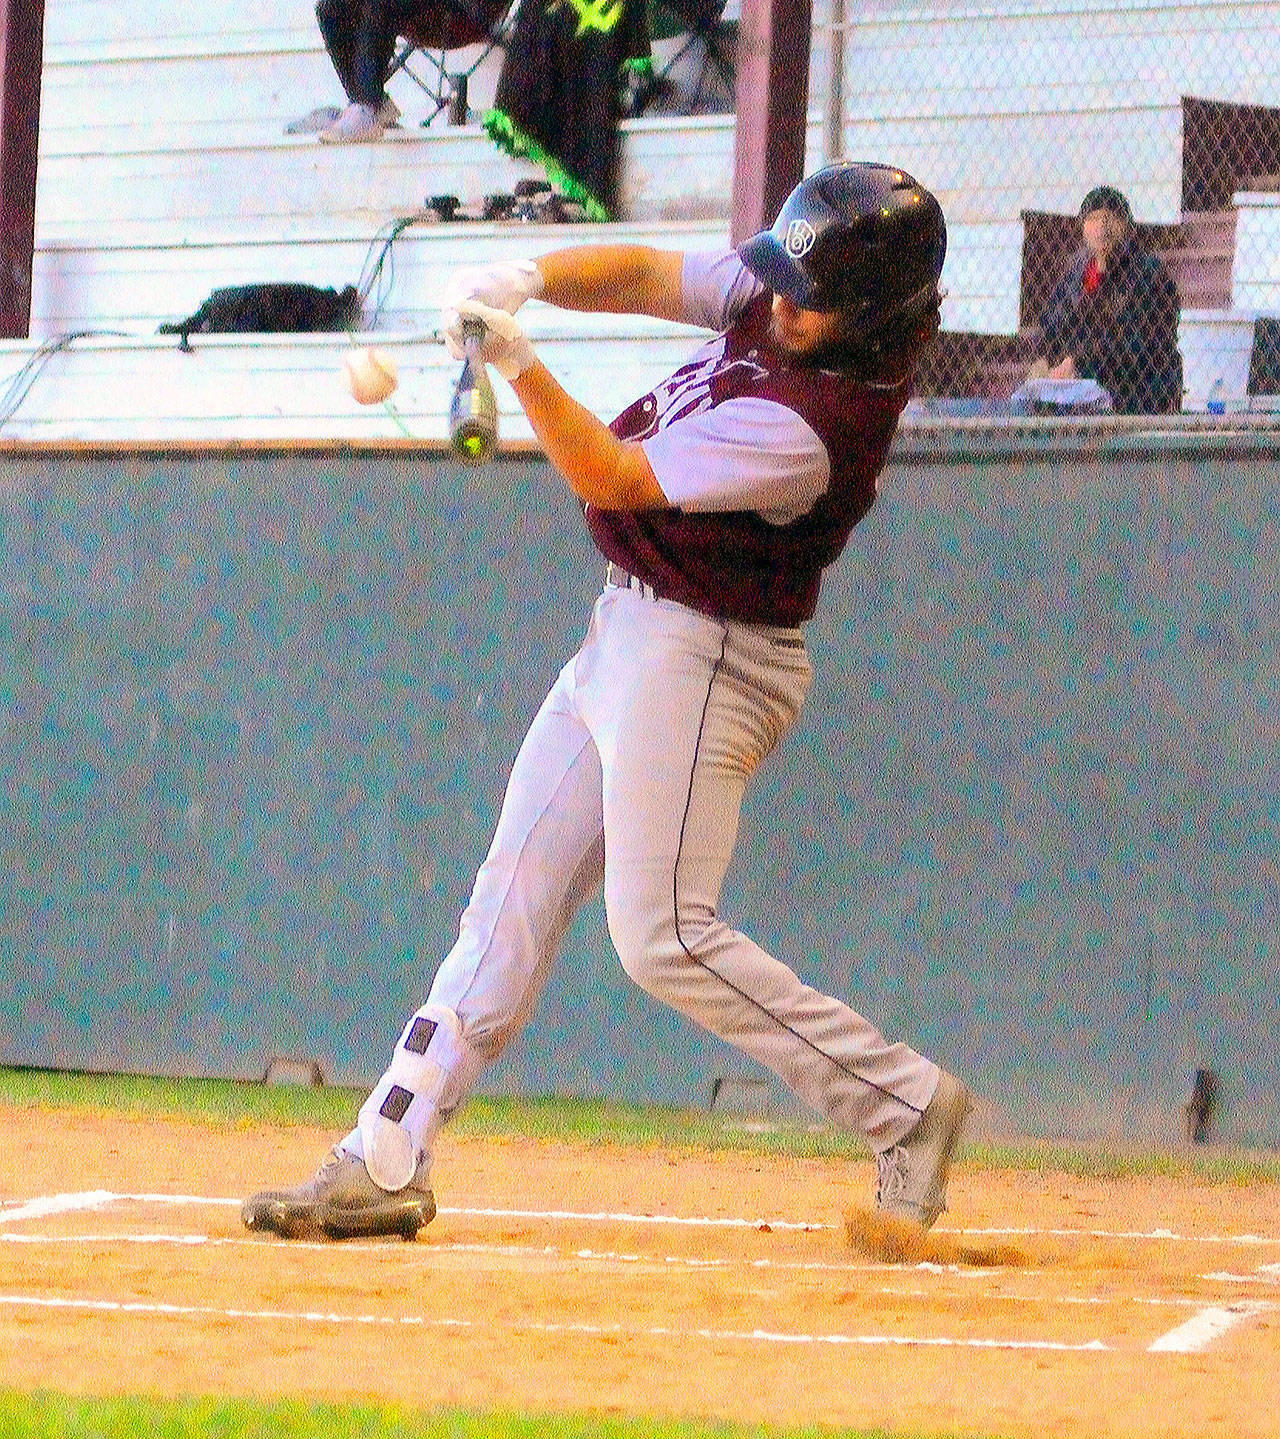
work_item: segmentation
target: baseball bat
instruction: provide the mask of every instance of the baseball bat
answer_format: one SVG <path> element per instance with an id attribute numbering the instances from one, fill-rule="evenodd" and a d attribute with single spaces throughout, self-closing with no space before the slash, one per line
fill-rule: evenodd
<path id="1" fill-rule="evenodd" d="M 468 316 L 462 322 L 464 353 L 463 366 L 454 388 L 450 408 L 450 439 L 453 450 L 464 463 L 478 465 L 488 460 L 492 454 L 497 436 L 497 409 L 494 391 L 481 355 L 485 329 L 483 321 Z"/>

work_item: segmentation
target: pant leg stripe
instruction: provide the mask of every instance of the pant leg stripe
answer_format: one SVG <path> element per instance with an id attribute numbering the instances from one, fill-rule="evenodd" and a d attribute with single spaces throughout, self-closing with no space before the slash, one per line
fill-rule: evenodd
<path id="1" fill-rule="evenodd" d="M 720 654 L 713 664 L 698 728 L 673 872 L 673 913 L 677 941 L 686 957 L 774 1023 L 843 1073 L 918 1114 L 924 1111 L 869 1079 L 792 1027 L 759 1000 L 711 967 L 707 962 L 693 953 L 686 944 L 680 931 L 680 911 L 678 893 L 678 867 L 691 806 L 693 785 L 708 712 L 715 683 L 724 663 L 729 632 L 727 628 L 723 634 Z"/>

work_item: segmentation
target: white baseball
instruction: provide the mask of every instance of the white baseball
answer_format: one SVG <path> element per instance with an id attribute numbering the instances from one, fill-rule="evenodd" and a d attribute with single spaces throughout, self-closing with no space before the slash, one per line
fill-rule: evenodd
<path id="1" fill-rule="evenodd" d="M 351 393 L 359 404 L 370 405 L 384 402 L 398 387 L 397 363 L 385 351 L 375 348 L 362 348 L 347 352 L 343 360 L 343 372 Z"/>

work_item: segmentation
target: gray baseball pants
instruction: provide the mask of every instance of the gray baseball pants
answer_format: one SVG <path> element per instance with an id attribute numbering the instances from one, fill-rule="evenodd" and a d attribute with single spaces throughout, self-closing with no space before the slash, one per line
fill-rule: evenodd
<path id="1" fill-rule="evenodd" d="M 525 737 L 513 767 L 494 838 L 462 917 L 458 941 L 439 967 L 427 1003 L 406 1026 L 390 1068 L 361 1111 L 407 1146 L 425 1171 L 438 1127 L 469 1093 L 480 1073 L 528 1019 L 577 908 L 603 884 L 609 934 L 625 970 L 641 987 L 753 1057 L 839 1128 L 860 1132 L 877 1152 L 893 1146 L 911 1130 L 934 1093 L 939 1068 L 904 1044 L 892 1044 L 849 1006 L 806 985 L 790 969 L 716 916 L 719 894 L 734 851 L 745 785 L 798 715 L 812 676 L 801 631 L 723 622 L 630 588 L 609 584 L 596 603 L 584 644 L 561 672 Z M 372 1147 L 367 1123 L 349 1135 L 343 1147 L 358 1154 Z"/>

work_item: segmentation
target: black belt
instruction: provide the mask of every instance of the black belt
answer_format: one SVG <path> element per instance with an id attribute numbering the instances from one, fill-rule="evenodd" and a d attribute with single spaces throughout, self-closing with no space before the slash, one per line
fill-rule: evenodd
<path id="1" fill-rule="evenodd" d="M 653 586 L 645 582 L 613 562 L 609 562 L 606 569 L 605 580 L 606 587 L 628 588 L 640 594 L 646 599 L 655 601 L 660 598 Z"/>
<path id="2" fill-rule="evenodd" d="M 612 562 L 608 562 L 604 579 L 606 587 L 626 588 L 635 591 L 648 600 L 657 600 L 662 598 L 651 585 Z M 805 643 L 802 634 L 797 630 L 792 630 L 787 627 L 778 627 L 778 632 L 769 635 L 770 642 L 781 648 L 793 649 L 804 649 Z"/>

